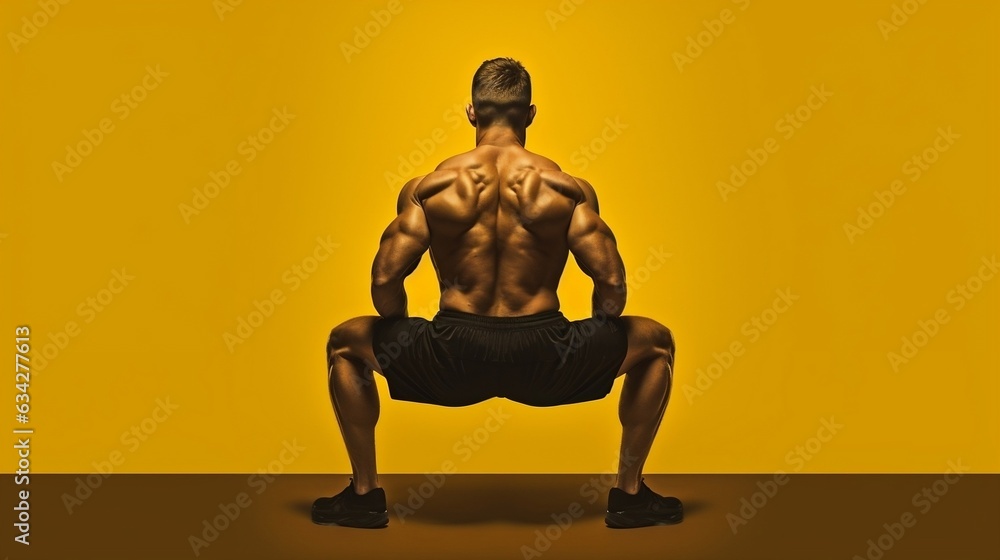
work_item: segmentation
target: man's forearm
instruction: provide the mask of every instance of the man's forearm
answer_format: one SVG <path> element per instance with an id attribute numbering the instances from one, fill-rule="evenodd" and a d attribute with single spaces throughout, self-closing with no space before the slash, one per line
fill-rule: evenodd
<path id="1" fill-rule="evenodd" d="M 592 298 L 593 316 L 597 317 L 602 314 L 613 316 L 620 316 L 624 309 L 626 301 L 626 286 L 623 282 L 622 284 L 595 284 Z"/>
<path id="2" fill-rule="evenodd" d="M 407 299 L 402 280 L 382 283 L 372 283 L 372 300 L 377 311 L 381 317 L 407 317 Z"/>

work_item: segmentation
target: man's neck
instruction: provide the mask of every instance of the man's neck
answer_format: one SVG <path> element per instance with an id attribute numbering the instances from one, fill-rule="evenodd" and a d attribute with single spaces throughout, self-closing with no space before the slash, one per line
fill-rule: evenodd
<path id="1" fill-rule="evenodd" d="M 517 130 L 511 127 L 503 125 L 494 125 L 483 128 L 477 128 L 476 135 L 476 146 L 491 145 L 500 147 L 504 147 L 512 145 L 525 146 L 526 130 L 522 128 Z"/>

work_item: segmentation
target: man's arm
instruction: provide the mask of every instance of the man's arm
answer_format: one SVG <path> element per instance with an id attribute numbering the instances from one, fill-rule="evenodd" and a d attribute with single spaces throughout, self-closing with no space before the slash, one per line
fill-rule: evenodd
<path id="1" fill-rule="evenodd" d="M 577 204 L 572 215 L 568 233 L 568 246 L 582 270 L 594 281 L 593 306 L 593 315 L 597 316 L 600 311 L 613 316 L 620 316 L 626 303 L 626 288 L 624 264 L 617 248 L 614 236 L 610 228 L 599 215 L 596 195 L 590 184 L 578 179 L 584 194 L 584 200 Z"/>
<path id="2" fill-rule="evenodd" d="M 423 254 L 429 246 L 430 238 L 429 230 L 423 209 L 415 195 L 416 188 L 422 177 L 418 177 L 406 183 L 400 193 L 397 205 L 397 216 L 389 225 L 381 237 L 379 249 L 375 257 L 372 268 L 372 300 L 379 315 L 383 317 L 405 317 L 407 313 L 407 300 L 404 288 L 404 279 L 415 270 Z"/>

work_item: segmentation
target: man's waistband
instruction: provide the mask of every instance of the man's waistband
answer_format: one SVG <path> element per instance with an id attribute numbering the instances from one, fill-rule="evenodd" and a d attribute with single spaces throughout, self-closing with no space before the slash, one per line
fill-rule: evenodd
<path id="1" fill-rule="evenodd" d="M 433 321 L 443 324 L 461 325 L 491 328 L 530 328 L 544 326 L 565 320 L 564 316 L 560 310 L 549 310 L 533 314 L 520 316 L 489 316 L 470 313 L 454 310 L 445 309 L 440 311 L 434 316 Z"/>

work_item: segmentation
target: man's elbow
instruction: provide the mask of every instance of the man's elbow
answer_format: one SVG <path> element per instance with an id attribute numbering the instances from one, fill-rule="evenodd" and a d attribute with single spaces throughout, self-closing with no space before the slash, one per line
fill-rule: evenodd
<path id="1" fill-rule="evenodd" d="M 624 310 L 627 294 L 627 286 L 624 278 L 608 278 L 596 283 L 595 298 L 594 304 L 596 313 L 600 309 L 603 313 L 614 316 L 620 316 Z"/>
<path id="2" fill-rule="evenodd" d="M 615 294 L 624 297 L 627 289 L 627 284 L 625 276 L 623 274 L 615 273 L 603 277 L 598 282 L 602 290 L 607 292 L 608 295 Z"/>
<path id="3" fill-rule="evenodd" d="M 372 273 L 372 278 L 371 282 L 373 290 L 383 290 L 392 288 L 401 284 L 403 279 L 402 279 L 401 275 L 388 271 L 377 271 Z"/>

